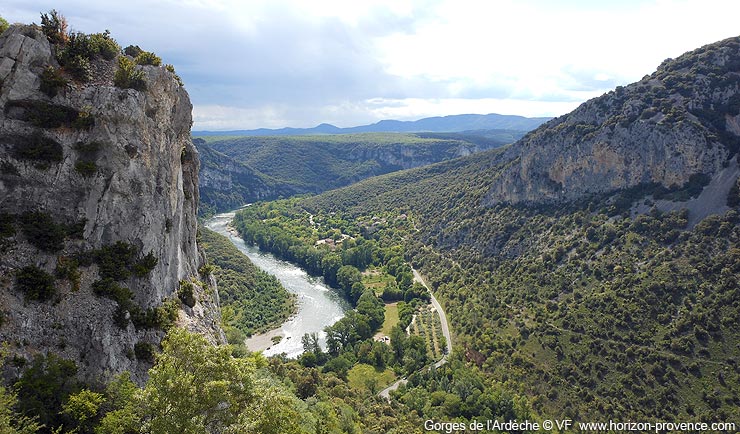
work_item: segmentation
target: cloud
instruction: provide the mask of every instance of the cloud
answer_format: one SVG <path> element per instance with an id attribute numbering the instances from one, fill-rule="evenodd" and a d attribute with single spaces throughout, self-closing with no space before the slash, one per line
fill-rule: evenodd
<path id="1" fill-rule="evenodd" d="M 584 100 L 638 79 L 655 69 L 663 59 L 736 34 L 736 18 L 740 13 L 740 3 L 728 0 L 632 0 L 607 4 L 581 1 L 447 0 L 381 0 L 357 2 L 342 0 L 247 0 L 82 1 L 38 1 L 31 5 L 25 0 L 5 0 L 2 13 L 9 21 L 38 22 L 38 12 L 56 8 L 66 15 L 73 29 L 93 33 L 108 28 L 121 45 L 136 44 L 159 55 L 168 63 L 172 63 L 183 78 L 195 107 L 195 129 L 311 126 L 324 122 L 347 126 L 393 117 L 402 118 L 471 112 L 534 115 L 562 114 Z"/>

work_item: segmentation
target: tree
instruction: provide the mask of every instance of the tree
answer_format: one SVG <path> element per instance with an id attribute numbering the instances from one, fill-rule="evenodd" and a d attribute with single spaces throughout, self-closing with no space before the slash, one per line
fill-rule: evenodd
<path id="1" fill-rule="evenodd" d="M 375 295 L 372 290 L 365 290 L 359 298 L 357 302 L 357 307 L 356 309 L 358 313 L 367 317 L 371 329 L 375 330 L 382 325 L 385 317 L 385 306 Z"/>
<path id="2" fill-rule="evenodd" d="M 361 272 L 355 267 L 351 265 L 345 265 L 340 267 L 336 273 L 336 280 L 338 287 L 344 291 L 347 297 L 354 303 L 361 294 L 357 294 L 357 298 L 352 298 L 353 291 L 352 291 L 354 283 L 361 283 L 362 277 Z"/>
<path id="3" fill-rule="evenodd" d="M 38 416 L 38 421 L 50 429 L 63 425 L 62 407 L 68 396 L 78 392 L 82 388 L 76 378 L 77 368 L 74 362 L 59 357 L 50 352 L 47 356 L 37 356 L 15 385 L 18 392 L 19 408 L 24 414 Z"/>
<path id="4" fill-rule="evenodd" d="M 287 393 L 280 387 L 257 380 L 254 374 L 256 368 L 264 365 L 266 361 L 259 355 L 254 355 L 249 358 L 232 358 L 229 346 L 212 346 L 203 336 L 173 327 L 162 342 L 162 351 L 157 357 L 155 365 L 149 370 L 149 379 L 143 390 L 138 389 L 122 376 L 112 383 L 107 393 L 115 409 L 107 414 L 97 431 L 101 434 L 122 434 L 141 431 L 156 434 L 174 433 L 233 432 L 289 433 L 298 432 L 298 427 L 302 420 L 301 414 L 297 411 L 297 399 Z"/>
<path id="5" fill-rule="evenodd" d="M 414 335 L 409 337 L 406 343 L 404 350 L 403 363 L 404 367 L 409 374 L 420 369 L 427 364 L 428 359 L 426 345 L 425 341 L 423 337 Z"/>
<path id="6" fill-rule="evenodd" d="M 320 347 L 318 333 L 305 333 L 302 338 L 301 341 L 305 352 L 319 353 L 322 351 Z"/>
<path id="7" fill-rule="evenodd" d="M 63 406 L 63 413 L 71 417 L 76 423 L 76 428 L 70 432 L 79 433 L 92 433 L 92 423 L 95 419 L 101 406 L 105 401 L 104 395 L 84 389 L 79 392 L 69 396 L 68 401 Z"/>
<path id="8" fill-rule="evenodd" d="M 390 336 L 391 344 L 391 348 L 396 360 L 400 363 L 402 363 L 405 352 L 406 342 L 408 338 L 404 330 L 400 326 L 396 325 L 391 330 Z"/>
<path id="9" fill-rule="evenodd" d="M 404 292 L 411 288 L 413 281 L 413 274 L 410 272 L 401 272 L 396 275 L 396 281 L 400 289 Z"/>
<path id="10" fill-rule="evenodd" d="M 341 258 L 338 254 L 331 253 L 326 255 L 322 257 L 321 264 L 322 274 L 326 281 L 330 286 L 338 286 L 337 278 L 337 274 L 338 270 L 342 267 L 342 263 Z"/>
<path id="11" fill-rule="evenodd" d="M 48 14 L 44 13 L 41 14 L 41 27 L 44 34 L 52 44 L 63 44 L 67 42 L 68 35 L 67 34 L 67 29 L 68 25 L 65 17 L 57 12 L 56 10 L 52 9 Z"/>
<path id="12" fill-rule="evenodd" d="M 17 395 L 13 392 L 7 389 L 0 382 L 0 433 L 5 434 L 29 434 L 36 433 L 42 426 L 37 423 L 37 417 L 28 417 L 15 411 L 18 401 Z M 7 355 L 4 348 L 0 352 L 0 371 L 2 368 L 2 362 Z"/>
<path id="13" fill-rule="evenodd" d="M 216 347 L 211 345 L 200 335 L 192 334 L 180 329 L 173 329 L 162 342 L 163 351 L 157 358 L 155 366 L 149 371 L 150 377 L 143 392 L 142 403 L 145 424 L 150 427 L 152 433 L 191 433 L 213 430 L 236 424 L 239 416 L 245 409 L 256 402 L 257 397 L 252 377 L 254 367 L 248 360 L 232 358 L 228 346 Z"/>

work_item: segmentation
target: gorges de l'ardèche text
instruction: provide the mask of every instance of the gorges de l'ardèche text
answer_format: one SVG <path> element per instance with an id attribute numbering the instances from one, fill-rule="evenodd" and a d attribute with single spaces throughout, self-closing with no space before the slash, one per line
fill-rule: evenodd
<path id="1" fill-rule="evenodd" d="M 68 31 L 64 17 L 55 10 L 41 15 L 41 25 L 0 24 L 0 325 L 2 381 L 0 388 L 0 432 L 151 433 L 348 433 L 425 432 L 429 420 L 442 432 L 472 422 L 574 420 L 740 422 L 740 213 L 740 37 L 722 40 L 662 63 L 652 75 L 588 101 L 565 116 L 473 130 L 228 137 L 191 135 L 191 102 L 180 77 L 155 54 L 136 46 L 121 47 L 108 32 L 89 34 Z M 246 204 L 230 223 L 243 240 L 322 278 L 351 306 L 335 324 L 299 338 L 304 349 L 299 357 L 266 356 L 245 344 L 246 339 L 277 328 L 298 312 L 300 302 L 274 277 L 258 269 L 230 240 L 204 227 L 205 218 Z"/>

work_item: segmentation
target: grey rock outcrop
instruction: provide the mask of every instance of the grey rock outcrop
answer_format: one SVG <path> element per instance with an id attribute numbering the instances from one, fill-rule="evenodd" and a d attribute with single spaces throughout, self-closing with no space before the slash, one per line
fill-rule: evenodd
<path id="1" fill-rule="evenodd" d="M 215 281 L 197 275 L 205 260 L 196 243 L 199 159 L 190 139 L 191 105 L 186 91 L 164 67 L 138 66 L 145 74 L 147 90 L 120 89 L 112 84 L 116 61 L 94 60 L 94 80 L 84 84 L 70 81 L 51 98 L 40 91 L 41 77 L 46 67 L 59 68 L 52 48 L 44 35 L 34 26 L 13 26 L 0 37 L 0 107 L 5 108 L 0 114 L 0 201 L 3 213 L 17 217 L 34 210 L 47 214 L 60 224 L 84 224 L 80 237 L 66 237 L 62 250 L 51 252 L 35 248 L 20 229 L 0 249 L 0 298 L 5 321 L 0 328 L 0 340 L 14 343 L 12 350 L 26 358 L 48 350 L 77 362 L 82 375 L 91 379 L 128 370 L 141 382 L 150 364 L 136 360 L 133 349 L 137 342 L 158 343 L 164 332 L 156 328 L 138 329 L 130 323 L 123 329 L 113 322 L 117 302 L 94 294 L 90 284 L 99 278 L 98 265 L 80 266 L 80 286 L 75 291 L 67 280 L 57 279 L 58 295 L 49 302 L 28 301 L 16 288 L 15 273 L 20 268 L 31 264 L 53 274 L 58 260 L 120 242 L 133 246 L 140 256 L 150 253 L 158 260 L 152 271 L 140 278 L 134 275 L 118 283 L 131 289 L 134 303 L 144 309 L 158 307 L 167 299 L 176 299 L 180 280 L 195 280 L 198 302 L 193 308 L 181 307 L 178 323 L 208 336 L 213 342 L 223 341 Z M 43 159 L 23 147 L 42 142 L 57 149 L 56 158 Z M 47 112 L 71 115 L 59 125 L 43 125 Z"/>
<path id="2" fill-rule="evenodd" d="M 523 138 L 505 152 L 498 161 L 506 166 L 491 187 L 486 202 L 490 205 L 498 203 L 535 203 L 576 200 L 591 194 L 600 194 L 645 184 L 659 184 L 666 188 L 674 188 L 686 185 L 694 175 L 704 174 L 709 177 L 718 172 L 737 151 L 740 116 L 740 38 L 732 38 L 699 49 L 663 63 L 655 73 L 635 83 L 586 102 L 571 113 L 549 121 Z"/>

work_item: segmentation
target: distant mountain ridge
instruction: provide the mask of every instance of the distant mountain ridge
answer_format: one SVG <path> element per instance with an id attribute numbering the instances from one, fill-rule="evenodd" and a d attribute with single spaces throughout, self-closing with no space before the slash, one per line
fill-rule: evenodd
<path id="1" fill-rule="evenodd" d="M 308 135 L 325 134 L 341 134 L 371 132 L 459 132 L 475 130 L 490 130 L 497 129 L 529 131 L 539 126 L 552 118 L 548 117 L 540 117 L 530 118 L 513 115 L 492 114 L 468 114 L 431 117 L 413 121 L 383 120 L 373 124 L 344 128 L 337 127 L 331 124 L 323 123 L 312 128 L 292 128 L 270 129 L 264 128 L 249 130 L 217 131 L 193 131 L 193 136 L 233 136 L 237 135 L 244 136 Z"/>

